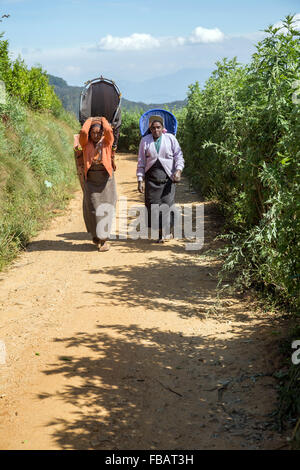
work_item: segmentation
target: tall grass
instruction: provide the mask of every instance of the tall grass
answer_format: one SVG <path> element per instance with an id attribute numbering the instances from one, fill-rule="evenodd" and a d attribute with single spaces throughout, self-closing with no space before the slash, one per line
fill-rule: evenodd
<path id="1" fill-rule="evenodd" d="M 65 122 L 57 119 L 50 112 L 35 112 L 28 109 L 15 98 L 8 96 L 6 104 L 0 105 L 0 202 L 1 206 L 0 219 L 0 269 L 10 262 L 37 232 L 51 216 L 53 209 L 64 207 L 77 183 L 72 147 L 73 133 L 78 131 L 78 124 L 76 120 L 70 120 L 72 127 Z"/>

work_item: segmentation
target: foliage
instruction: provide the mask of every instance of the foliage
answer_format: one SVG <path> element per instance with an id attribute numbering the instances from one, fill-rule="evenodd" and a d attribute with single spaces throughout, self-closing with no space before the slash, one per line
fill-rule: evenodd
<path id="1" fill-rule="evenodd" d="M 6 105 L 0 105 L 0 202 L 1 206 L 0 223 L 0 269 L 12 259 L 28 242 L 42 226 L 44 221 L 50 217 L 54 208 L 63 207 L 70 197 L 71 190 L 75 187 L 77 180 L 72 149 L 73 133 L 77 131 L 77 127 L 70 127 L 63 122 L 58 120 L 48 113 L 38 113 L 31 111 L 23 105 L 14 97 L 8 95 Z"/>
<path id="2" fill-rule="evenodd" d="M 37 111 L 46 110 L 53 112 L 56 116 L 63 112 L 63 107 L 52 86 L 50 86 L 46 73 L 40 66 L 36 66 L 29 69 L 23 60 L 19 56 L 15 61 L 11 61 L 9 56 L 8 41 L 2 39 L 3 33 L 0 37 L 0 78 L 4 83 L 8 94 L 16 97 L 24 104 Z"/>
<path id="3" fill-rule="evenodd" d="M 8 41 L 6 40 L 2 40 L 3 34 L 2 32 L 0 35 L 0 80 L 2 80 L 6 83 L 10 80 L 11 74 L 11 61 L 9 57 L 8 46 Z"/>
<path id="4" fill-rule="evenodd" d="M 133 152 L 137 152 L 139 147 L 139 143 L 141 138 L 139 127 L 139 122 L 140 116 L 144 113 L 141 109 L 140 111 L 131 112 L 125 111 L 122 112 L 122 123 L 120 132 L 120 136 L 118 146 L 118 151 Z"/>
<path id="5" fill-rule="evenodd" d="M 177 120 L 177 124 L 178 124 L 176 137 L 179 142 L 182 142 L 186 132 L 186 128 L 185 126 L 187 114 L 187 108 L 183 107 L 174 107 L 171 112 L 174 114 Z"/>
<path id="6" fill-rule="evenodd" d="M 299 305 L 299 287 L 300 267 L 299 263 L 300 201 L 299 165 L 300 159 L 299 135 L 300 129 L 300 105 L 293 102 L 294 82 L 300 78 L 300 33 L 293 28 L 293 18 L 289 15 L 284 21 L 284 28 L 268 27 L 265 38 L 260 42 L 250 64 L 242 67 L 235 59 L 218 62 L 217 67 L 203 89 L 196 82 L 189 90 L 184 135 L 180 137 L 187 164 L 186 170 L 194 185 L 198 186 L 206 197 L 215 197 L 227 216 L 230 244 L 224 251 L 225 258 L 224 271 L 239 272 L 236 280 L 239 285 L 259 285 L 272 290 L 281 298 L 297 309 Z"/>

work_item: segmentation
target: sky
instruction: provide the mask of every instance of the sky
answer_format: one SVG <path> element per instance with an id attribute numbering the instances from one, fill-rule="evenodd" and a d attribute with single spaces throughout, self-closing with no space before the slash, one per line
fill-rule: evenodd
<path id="1" fill-rule="evenodd" d="M 32 0 L 0 0 L 0 17 L 4 14 L 10 14 L 9 18 L 4 18 L 0 26 L 0 32 L 4 30 L 13 58 L 21 55 L 28 66 L 39 64 L 49 73 L 65 79 L 69 85 L 82 86 L 85 81 L 101 76 L 115 80 L 125 98 L 137 101 L 161 103 L 185 98 L 189 84 L 198 80 L 202 86 L 215 67 L 216 61 L 237 56 L 240 63 L 247 63 L 255 50 L 255 45 L 263 36 L 263 30 L 271 24 L 276 24 L 288 14 L 296 14 L 300 24 L 300 0 L 160 0 L 155 2 L 148 0 L 54 0 L 50 1 Z"/>

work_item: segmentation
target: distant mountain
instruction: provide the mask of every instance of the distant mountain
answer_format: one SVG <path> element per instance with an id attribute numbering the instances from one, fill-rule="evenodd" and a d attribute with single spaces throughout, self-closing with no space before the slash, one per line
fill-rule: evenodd
<path id="1" fill-rule="evenodd" d="M 161 108 L 165 108 L 170 110 L 171 111 L 175 108 L 179 109 L 184 107 L 187 103 L 187 100 L 180 100 L 167 103 L 149 104 L 148 104 L 141 102 L 136 102 L 128 100 L 122 98 L 122 109 L 124 109 L 130 111 L 140 111 L 144 112 L 150 109 Z"/>
<path id="2" fill-rule="evenodd" d="M 73 112 L 78 119 L 79 113 L 79 108 L 80 94 L 83 88 L 84 87 L 72 86 L 68 85 L 64 79 L 48 74 L 49 83 L 54 86 L 54 89 L 59 98 L 60 98 L 65 109 L 70 112 Z M 184 107 L 186 104 L 186 100 L 181 100 L 173 101 L 168 103 L 152 104 L 147 104 L 143 102 L 137 102 L 128 100 L 122 97 L 122 109 L 130 111 L 139 111 L 144 112 L 149 109 L 158 108 L 166 108 L 172 111 L 175 107 L 178 109 Z"/>
<path id="3" fill-rule="evenodd" d="M 73 86 L 69 86 L 65 80 L 59 77 L 54 76 L 48 74 L 49 83 L 54 86 L 54 90 L 57 95 L 60 99 L 65 109 L 70 112 L 72 112 L 76 115 L 77 119 L 79 115 L 79 104 L 80 94 L 82 90 L 82 87 Z"/>
<path id="4" fill-rule="evenodd" d="M 198 81 L 202 87 L 211 74 L 213 69 L 200 68 L 202 69 L 182 69 L 174 73 L 149 79 L 142 82 L 136 82 L 124 80 L 118 80 L 118 85 L 126 99 L 137 101 L 142 101 L 146 103 L 171 103 L 179 99 L 183 100 L 186 96 L 190 85 Z"/>

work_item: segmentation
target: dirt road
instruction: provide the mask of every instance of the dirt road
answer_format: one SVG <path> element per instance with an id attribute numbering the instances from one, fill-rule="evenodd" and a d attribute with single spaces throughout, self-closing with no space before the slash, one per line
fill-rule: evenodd
<path id="1" fill-rule="evenodd" d="M 65 213 L 52 220 L 50 227 L 33 240 L 27 249 L 6 272 L 0 273 L 0 341 L 5 343 L 7 355 L 5 364 L 0 365 L 0 449 L 276 449 L 286 441 L 272 429 L 270 414 L 274 409 L 276 400 L 275 379 L 271 376 L 277 366 L 279 321 L 272 313 L 255 310 L 255 304 L 238 297 L 217 297 L 216 291 L 218 263 L 216 258 L 198 256 L 213 245 L 218 223 L 211 203 L 205 203 L 205 248 L 200 252 L 186 251 L 183 239 L 159 245 L 147 240 L 114 240 L 110 252 L 98 253 L 86 234 L 81 211 L 82 197 L 79 191 Z M 119 195 L 126 195 L 130 202 L 142 202 L 136 190 L 136 156 L 120 154 L 116 175 Z M 185 182 L 178 186 L 177 203 L 197 202 L 198 196 L 190 191 Z"/>

